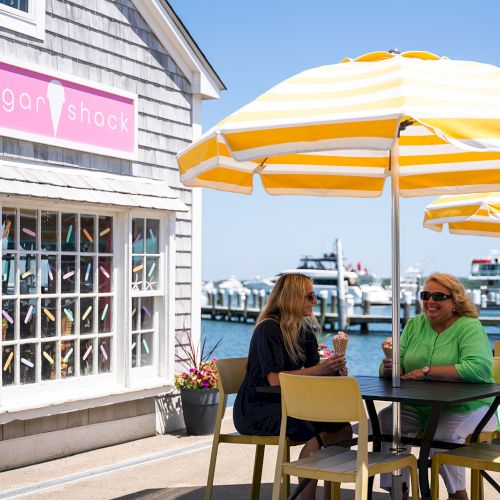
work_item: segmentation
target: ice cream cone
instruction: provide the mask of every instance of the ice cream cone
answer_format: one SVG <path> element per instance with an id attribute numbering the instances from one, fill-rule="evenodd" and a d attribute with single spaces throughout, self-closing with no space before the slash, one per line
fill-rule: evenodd
<path id="1" fill-rule="evenodd" d="M 348 339 L 347 338 L 335 339 L 334 337 L 333 341 L 333 345 L 335 353 L 336 354 L 345 354 L 347 347 L 348 343 Z"/>
<path id="2" fill-rule="evenodd" d="M 386 359 L 392 359 L 392 352 L 393 352 L 392 348 L 383 347 L 383 351 Z"/>
<path id="3" fill-rule="evenodd" d="M 57 80 L 51 80 L 48 85 L 47 90 L 47 98 L 49 102 L 49 106 L 51 115 L 54 136 L 58 135 L 57 134 L 58 128 L 63 106 L 65 102 L 65 90 L 61 82 Z"/>

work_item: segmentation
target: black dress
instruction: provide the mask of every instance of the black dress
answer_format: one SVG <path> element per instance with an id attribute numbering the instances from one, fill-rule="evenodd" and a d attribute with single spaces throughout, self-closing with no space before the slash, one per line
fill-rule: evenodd
<path id="1" fill-rule="evenodd" d="M 255 435 L 279 435 L 281 420 L 281 395 L 255 391 L 257 387 L 269 386 L 267 374 L 271 372 L 291 371 L 316 365 L 319 361 L 318 347 L 316 336 L 309 330 L 299 333 L 299 342 L 305 354 L 305 363 L 296 363 L 289 356 L 285 348 L 279 324 L 272 320 L 265 320 L 255 328 L 250 344 L 246 376 L 238 392 L 233 409 L 233 418 L 236 429 L 242 434 Z M 314 423 L 301 421 L 290 417 L 287 424 L 287 436 L 297 441 L 307 441 L 320 431 L 327 430 L 333 432 L 345 427 L 348 423 Z"/>

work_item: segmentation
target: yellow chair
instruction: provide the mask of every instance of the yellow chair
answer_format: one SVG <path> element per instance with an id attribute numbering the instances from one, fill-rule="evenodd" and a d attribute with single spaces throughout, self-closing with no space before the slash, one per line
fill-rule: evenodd
<path id="1" fill-rule="evenodd" d="M 280 373 L 280 380 L 282 400 L 282 419 L 278 454 L 272 500 L 279 500 L 282 481 L 291 475 L 306 478 L 332 482 L 332 499 L 340 497 L 340 483 L 345 482 L 355 483 L 355 500 L 366 499 L 368 494 L 368 478 L 376 474 L 387 473 L 406 467 L 410 468 L 413 498 L 418 498 L 417 460 L 412 454 L 400 454 L 368 452 L 368 419 L 356 379 L 349 377 L 320 377 L 295 375 Z M 285 437 L 287 416 L 304 420 L 322 422 L 359 422 L 358 441 L 358 451 L 333 446 L 318 450 L 309 457 L 289 462 L 286 456 L 286 444 Z"/>
<path id="2" fill-rule="evenodd" d="M 439 500 L 439 465 L 448 464 L 470 468 L 471 470 L 471 500 L 483 499 L 482 480 L 480 473 L 481 470 L 496 472 L 500 472 L 500 446 L 489 443 L 474 443 L 446 452 L 440 452 L 435 454 L 432 459 L 431 476 L 431 497 L 436 500 Z"/>
<path id="3" fill-rule="evenodd" d="M 237 393 L 244 379 L 246 371 L 247 361 L 246 357 L 236 358 L 221 359 L 216 361 L 216 365 L 219 373 L 220 381 L 220 398 L 215 427 L 205 496 L 205 500 L 210 500 L 212 496 L 213 484 L 219 443 L 240 444 L 256 445 L 251 495 L 252 500 L 259 500 L 264 453 L 266 445 L 278 445 L 280 436 L 241 435 L 237 433 L 225 434 L 221 432 L 221 426 L 228 395 Z M 289 457 L 289 446 L 303 444 L 288 439 L 285 442 L 285 455 Z M 286 486 L 289 494 L 289 481 Z"/>
<path id="4" fill-rule="evenodd" d="M 497 430 L 490 432 L 481 432 L 478 438 L 478 442 L 447 452 L 436 453 L 432 459 L 431 484 L 432 498 L 438 499 L 439 491 L 439 466 L 443 464 L 449 464 L 471 468 L 471 495 L 472 499 L 483 499 L 483 482 L 480 473 L 481 470 L 500 471 L 500 446 L 491 444 L 492 440 L 500 437 L 500 421 Z M 493 375 L 496 382 L 500 384 L 500 357 L 493 357 Z M 470 435 L 465 441 L 470 444 Z M 498 410 L 496 414 L 500 417 Z"/>
<path id="5" fill-rule="evenodd" d="M 494 356 L 496 357 L 500 357 L 500 341 L 494 341 Z"/>

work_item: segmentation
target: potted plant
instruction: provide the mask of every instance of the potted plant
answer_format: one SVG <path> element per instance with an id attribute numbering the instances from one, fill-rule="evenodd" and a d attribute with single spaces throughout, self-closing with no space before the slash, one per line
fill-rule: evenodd
<path id="1" fill-rule="evenodd" d="M 200 349 L 194 343 L 190 331 L 188 331 L 188 341 L 187 345 L 180 342 L 176 360 L 185 370 L 181 373 L 175 376 L 175 387 L 180 389 L 181 400 L 187 435 L 201 435 L 213 433 L 217 414 L 217 409 L 220 397 L 219 392 L 219 377 L 215 363 L 216 359 L 212 356 L 222 340 L 218 341 L 211 350 L 205 353 L 206 343 L 206 338 L 202 339 Z"/>

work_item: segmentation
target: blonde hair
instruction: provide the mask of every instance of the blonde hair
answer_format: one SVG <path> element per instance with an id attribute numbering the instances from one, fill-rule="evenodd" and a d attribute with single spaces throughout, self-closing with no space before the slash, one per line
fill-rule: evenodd
<path id="1" fill-rule="evenodd" d="M 452 275 L 444 273 L 434 273 L 427 277 L 424 283 L 424 287 L 430 280 L 440 284 L 448 289 L 454 303 L 454 312 L 459 316 L 465 316 L 474 318 L 478 318 L 478 312 L 476 308 L 472 303 L 464 287 L 456 277 Z"/>
<path id="2" fill-rule="evenodd" d="M 305 361 L 305 355 L 298 341 L 299 335 L 305 330 L 309 329 L 320 331 L 321 327 L 314 315 L 303 317 L 304 302 L 307 284 L 312 284 L 311 278 L 305 275 L 299 274 L 284 274 L 278 280 L 272 290 L 268 300 L 257 319 L 257 326 L 265 320 L 270 319 L 279 323 L 286 351 L 292 360 L 297 363 Z"/>

